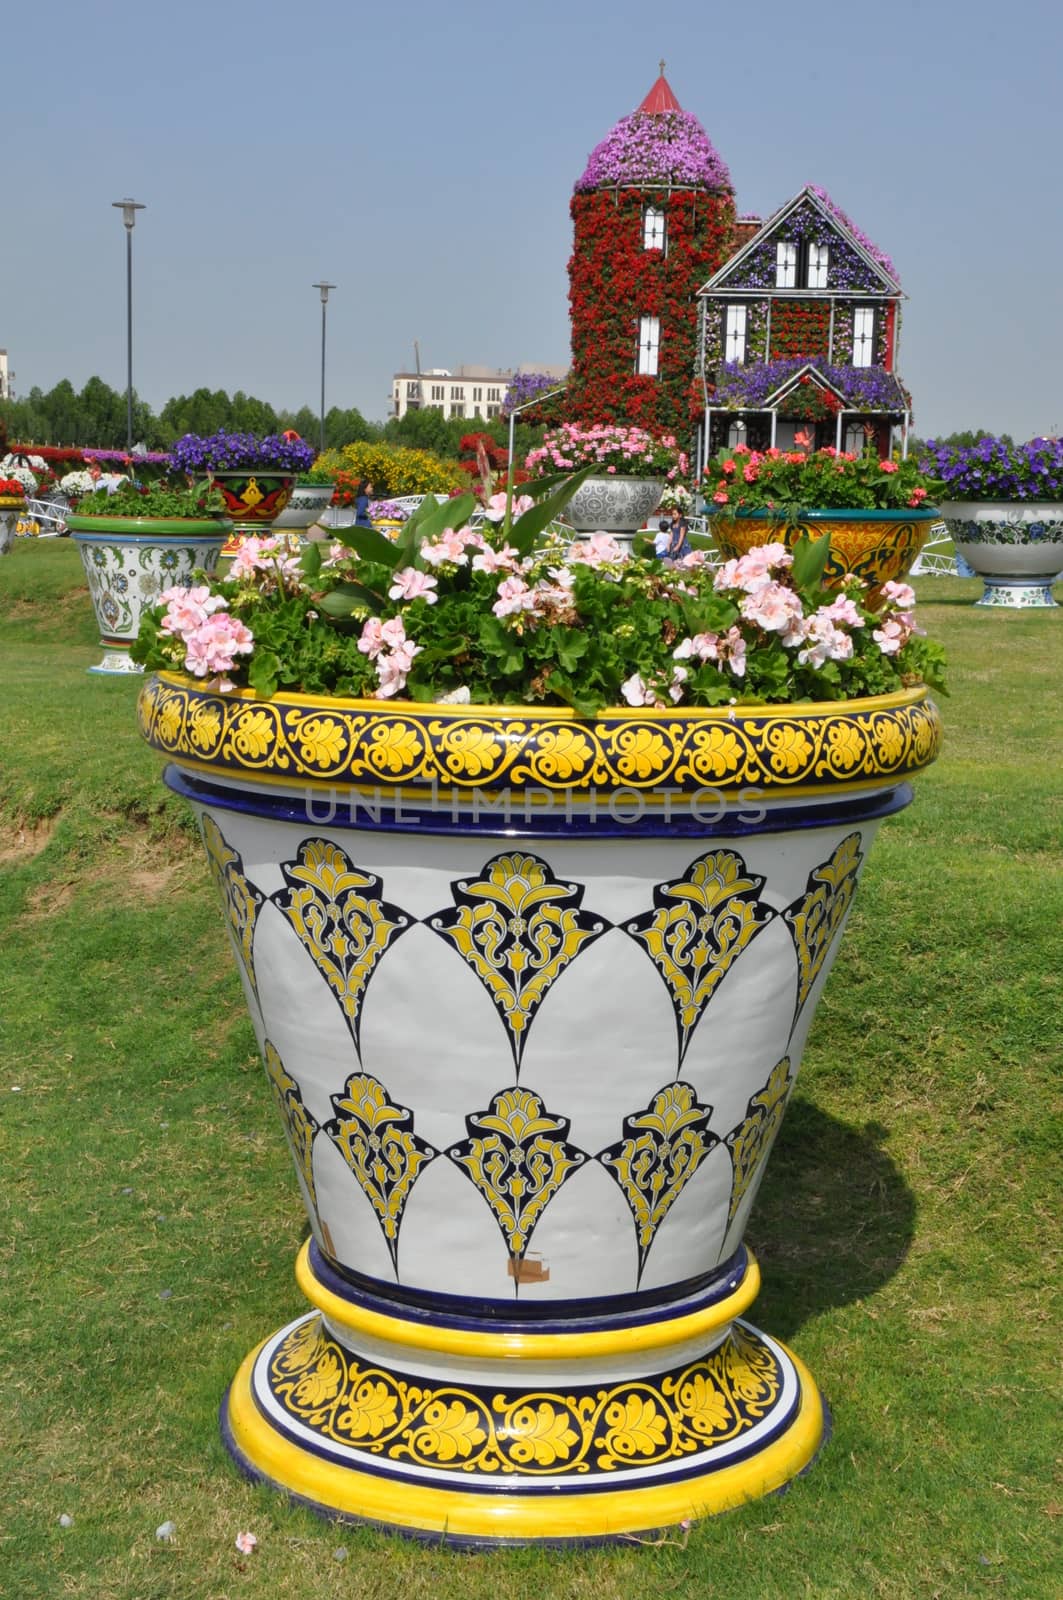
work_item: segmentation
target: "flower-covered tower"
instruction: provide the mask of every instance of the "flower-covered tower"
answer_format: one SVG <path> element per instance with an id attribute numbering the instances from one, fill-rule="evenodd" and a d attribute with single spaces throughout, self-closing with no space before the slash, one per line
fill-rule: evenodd
<path id="1" fill-rule="evenodd" d="M 588 422 L 623 421 L 686 435 L 701 410 L 702 396 L 695 369 L 698 334 L 697 292 L 732 253 L 735 215 L 730 173 L 695 116 L 682 109 L 666 79 L 662 61 L 660 76 L 636 111 L 622 118 L 592 152 L 573 194 L 574 247 L 569 266 L 573 366 L 563 410 L 568 418 Z"/>

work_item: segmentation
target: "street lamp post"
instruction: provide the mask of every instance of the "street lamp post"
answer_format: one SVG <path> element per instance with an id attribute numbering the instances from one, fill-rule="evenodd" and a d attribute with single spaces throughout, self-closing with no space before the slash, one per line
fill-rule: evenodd
<path id="1" fill-rule="evenodd" d="M 325 446 L 325 378 L 326 356 L 326 310 L 329 291 L 337 286 L 325 280 L 311 285 L 320 291 L 321 307 L 321 383 L 320 406 L 320 452 L 324 454 Z"/>
<path id="2" fill-rule="evenodd" d="M 128 198 L 111 204 L 122 211 L 127 243 L 126 257 L 127 297 L 127 451 L 132 453 L 133 439 L 132 399 L 133 393 L 132 360 L 132 236 L 138 210 L 145 209 L 145 205 Z"/>

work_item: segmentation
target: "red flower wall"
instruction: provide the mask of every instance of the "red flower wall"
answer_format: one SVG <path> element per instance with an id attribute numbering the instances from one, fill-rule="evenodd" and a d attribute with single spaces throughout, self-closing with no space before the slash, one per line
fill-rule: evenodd
<path id="1" fill-rule="evenodd" d="M 570 205 L 574 224 L 574 249 L 569 265 L 573 366 L 564 405 L 565 418 L 585 422 L 630 422 L 657 431 L 676 431 L 682 438 L 701 409 L 701 390 L 694 377 L 699 328 L 697 291 L 731 253 L 735 216 L 732 198 L 689 189 L 672 192 L 628 188 L 575 194 Z M 652 377 L 636 373 L 639 321 L 643 315 L 660 318 L 659 375 Z M 643 209 L 647 202 L 666 212 L 667 251 L 647 251 L 643 245 Z"/>

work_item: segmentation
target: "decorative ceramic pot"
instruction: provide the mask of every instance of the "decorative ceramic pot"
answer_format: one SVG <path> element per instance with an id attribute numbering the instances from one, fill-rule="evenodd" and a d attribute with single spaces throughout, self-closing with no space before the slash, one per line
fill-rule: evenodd
<path id="1" fill-rule="evenodd" d="M 1056 607 L 1051 586 L 1063 572 L 1063 504 L 1044 502 L 968 502 L 947 502 L 941 509 L 952 536 L 955 550 L 984 581 L 984 593 L 975 605 L 1002 608 L 1035 608 Z"/>
<path id="2" fill-rule="evenodd" d="M 741 1240 L 865 858 L 881 819 L 909 803 L 908 777 L 936 757 L 941 722 L 924 689 L 841 704 L 606 712 L 590 723 L 563 709 L 426 705 L 291 695 L 213 694 L 184 677 L 160 674 L 143 685 L 139 709 L 144 737 L 170 759 L 165 781 L 195 808 L 266 1068 L 311 1224 L 295 1273 L 311 1305 L 247 1357 L 223 1404 L 224 1441 L 242 1468 L 327 1512 L 475 1544 L 616 1537 L 725 1509 L 779 1487 L 804 1468 L 825 1438 L 824 1403 L 799 1358 L 742 1318 L 757 1293 L 760 1272 Z"/>
<path id="3" fill-rule="evenodd" d="M 26 502 L 24 496 L 6 495 L 0 497 L 0 555 L 8 553 L 13 546 L 15 536 L 18 525 L 26 510 Z"/>
<path id="4" fill-rule="evenodd" d="M 163 519 L 95 516 L 82 518 L 72 514 L 66 519 L 69 530 L 80 550 L 104 650 L 100 663 L 88 669 L 91 673 L 126 674 L 144 671 L 129 655 L 129 645 L 137 638 L 143 609 L 156 605 L 160 591 L 174 585 L 188 585 L 197 568 L 213 575 L 231 524 L 221 519 Z"/>
<path id="5" fill-rule="evenodd" d="M 211 477 L 220 490 L 225 501 L 226 513 L 234 526 L 223 553 L 227 555 L 234 554 L 248 534 L 264 535 L 270 532 L 274 519 L 286 509 L 295 486 L 295 474 L 273 469 L 212 470 Z"/>
<path id="6" fill-rule="evenodd" d="M 322 514 L 331 502 L 334 491 L 332 484 L 295 484 L 287 507 L 273 518 L 272 526 L 275 531 L 285 530 L 302 531 L 319 521 Z"/>
<path id="7" fill-rule="evenodd" d="M 851 572 L 874 586 L 906 576 L 935 523 L 941 522 L 941 514 L 935 507 L 917 509 L 893 510 L 856 509 L 852 510 L 813 509 L 802 512 L 799 524 L 786 525 L 766 510 L 711 514 L 710 531 L 721 553 L 728 559 L 741 556 L 753 547 L 778 541 L 791 546 L 802 533 L 814 540 L 829 530 L 832 542 L 823 580 L 830 586 Z"/>
<path id="8" fill-rule="evenodd" d="M 564 517 L 575 531 L 587 534 L 600 531 L 631 537 L 658 506 L 666 480 L 604 475 L 591 477 L 582 484 L 565 508 Z"/>

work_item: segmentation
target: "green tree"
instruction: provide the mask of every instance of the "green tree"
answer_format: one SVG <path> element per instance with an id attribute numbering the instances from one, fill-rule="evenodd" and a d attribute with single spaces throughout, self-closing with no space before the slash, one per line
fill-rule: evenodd
<path id="1" fill-rule="evenodd" d="M 278 417 L 272 406 L 267 403 L 238 390 L 232 397 L 229 425 L 234 431 L 251 433 L 261 437 L 275 433 L 278 428 Z"/>
<path id="2" fill-rule="evenodd" d="M 325 423 L 326 449 L 340 449 L 348 444 L 374 441 L 380 439 L 380 430 L 378 426 L 368 423 L 358 409 L 353 407 L 345 410 L 333 406 L 326 414 Z M 308 438 L 315 439 L 317 434 L 308 434 Z"/>

